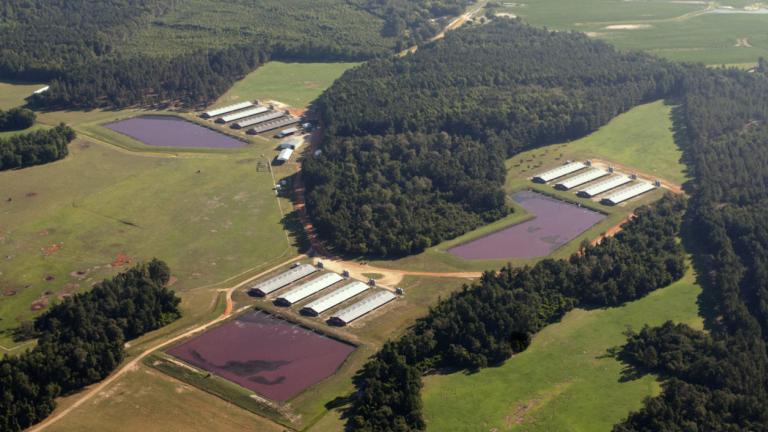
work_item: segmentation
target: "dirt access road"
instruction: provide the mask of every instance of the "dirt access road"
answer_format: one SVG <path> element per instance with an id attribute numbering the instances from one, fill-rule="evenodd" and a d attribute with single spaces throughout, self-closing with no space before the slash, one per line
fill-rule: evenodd
<path id="1" fill-rule="evenodd" d="M 107 378 L 81 391 L 80 396 L 72 405 L 50 416 L 42 422 L 28 429 L 28 432 L 36 432 L 44 430 L 103 391 L 109 385 L 130 371 L 139 366 L 140 362 L 150 354 L 169 345 L 200 332 L 228 318 L 233 312 L 232 293 L 253 280 L 306 257 L 305 255 L 300 255 L 281 263 L 231 287 L 219 291 L 225 292 L 227 305 L 224 312 L 216 318 L 204 324 L 195 327 L 185 332 L 156 344 L 148 348 L 114 372 Z M 246 306 L 236 312 L 240 312 L 248 307 Z"/>
<path id="2" fill-rule="evenodd" d="M 429 43 L 439 40 L 445 37 L 446 32 L 456 29 L 462 26 L 485 7 L 489 0 L 480 1 L 480 2 L 471 9 L 466 11 L 465 13 L 455 18 L 444 27 L 442 31 L 431 38 L 426 42 Z M 418 50 L 418 45 L 414 45 L 398 53 L 398 56 L 402 57 L 406 55 L 414 53 Z"/>

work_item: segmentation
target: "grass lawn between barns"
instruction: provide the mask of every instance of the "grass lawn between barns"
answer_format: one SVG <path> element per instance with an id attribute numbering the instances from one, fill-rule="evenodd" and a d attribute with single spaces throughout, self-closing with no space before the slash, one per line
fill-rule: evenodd
<path id="1" fill-rule="evenodd" d="M 664 191 L 656 190 L 617 206 L 613 207 L 604 206 L 591 199 L 580 198 L 575 195 L 575 191 L 557 191 L 550 185 L 535 184 L 529 180 L 533 175 L 572 160 L 598 159 L 630 167 L 640 172 L 679 184 L 687 180 L 687 175 L 682 160 L 682 152 L 675 142 L 671 117 L 673 107 L 661 100 L 639 106 L 615 118 L 599 130 L 579 140 L 561 144 L 551 145 L 521 153 L 506 161 L 508 172 L 505 191 L 509 194 L 528 188 L 563 200 L 581 205 L 606 214 L 606 218 L 551 254 L 551 258 L 566 258 L 577 250 L 582 241 L 591 241 L 622 221 L 638 206 L 649 204 L 663 196 Z M 499 268 L 510 260 L 465 260 L 450 254 L 447 249 L 528 220 L 533 217 L 514 202 L 510 202 L 515 211 L 505 218 L 430 248 L 420 254 L 394 260 L 371 260 L 372 265 L 389 268 L 398 268 L 419 271 L 479 271 Z M 540 258 L 511 260 L 516 265 L 536 263 Z"/>
<path id="2" fill-rule="evenodd" d="M 490 367 L 473 374 L 460 373 L 426 376 L 423 398 L 428 431 L 475 431 L 480 430 L 511 431 L 608 431 L 632 411 L 641 408 L 643 399 L 659 393 L 659 383 L 655 377 L 647 376 L 631 381 L 621 382 L 623 365 L 608 353 L 609 349 L 620 346 L 626 339 L 623 333 L 629 328 L 638 330 L 644 325 L 659 325 L 668 320 L 685 323 L 701 330 L 702 324 L 696 300 L 701 288 L 696 284 L 693 270 L 689 269 L 681 280 L 644 298 L 616 308 L 571 311 L 560 322 L 550 325 L 534 336 L 531 346 L 524 352 L 516 355 L 498 367 Z"/>

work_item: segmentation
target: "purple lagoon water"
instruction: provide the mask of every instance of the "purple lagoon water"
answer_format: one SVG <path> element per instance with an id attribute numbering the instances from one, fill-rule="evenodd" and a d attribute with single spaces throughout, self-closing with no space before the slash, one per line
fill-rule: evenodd
<path id="1" fill-rule="evenodd" d="M 603 214 L 530 191 L 523 191 L 513 195 L 513 199 L 529 212 L 533 214 L 535 218 L 449 249 L 448 252 L 455 256 L 465 259 L 497 259 L 530 258 L 546 256 L 576 237 L 605 218 Z"/>
<path id="2" fill-rule="evenodd" d="M 106 124 L 105 127 L 133 138 L 149 146 L 188 148 L 233 148 L 244 147 L 247 143 L 176 117 L 168 116 L 141 116 Z"/>

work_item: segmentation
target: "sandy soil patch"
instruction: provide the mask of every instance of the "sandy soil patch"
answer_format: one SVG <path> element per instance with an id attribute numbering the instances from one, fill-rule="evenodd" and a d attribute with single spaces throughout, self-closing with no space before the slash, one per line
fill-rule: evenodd
<path id="1" fill-rule="evenodd" d="M 647 29 L 652 27 L 651 25 L 647 24 L 622 24 L 618 25 L 610 25 L 605 27 L 605 29 L 610 30 L 628 30 Z"/>
<path id="2" fill-rule="evenodd" d="M 752 46 L 749 41 L 748 38 L 738 38 L 734 47 L 741 48 L 751 48 Z"/>
<path id="3" fill-rule="evenodd" d="M 517 15 L 516 15 L 512 13 L 502 12 L 498 12 L 494 15 L 498 17 L 513 18 L 511 19 L 517 18 Z"/>
<path id="4" fill-rule="evenodd" d="M 591 38 L 597 38 L 601 37 L 606 36 L 606 33 L 602 32 L 587 32 L 584 34 Z"/>
<path id="5" fill-rule="evenodd" d="M 129 257 L 124 253 L 120 253 L 111 264 L 112 267 L 121 267 L 130 263 L 131 261 Z"/>
<path id="6" fill-rule="evenodd" d="M 42 252 L 44 256 L 49 256 L 57 252 L 62 248 L 63 244 L 64 243 L 55 243 L 47 247 L 41 249 Z"/>

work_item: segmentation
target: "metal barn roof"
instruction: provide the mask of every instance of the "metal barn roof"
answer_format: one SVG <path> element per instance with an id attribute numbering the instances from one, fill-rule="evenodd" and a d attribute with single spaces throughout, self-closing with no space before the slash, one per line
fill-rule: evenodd
<path id="1" fill-rule="evenodd" d="M 606 171 L 598 168 L 593 168 L 561 181 L 555 185 L 555 188 L 561 190 L 569 190 L 573 188 L 592 181 L 610 174 Z"/>
<path id="2" fill-rule="evenodd" d="M 395 294 L 389 291 L 383 290 L 367 297 L 361 301 L 356 303 L 351 306 L 336 313 L 330 318 L 330 322 L 339 325 L 346 325 L 353 321 L 383 305 L 397 298 Z"/>
<path id="3" fill-rule="evenodd" d="M 240 129 L 248 127 L 257 124 L 276 119 L 281 117 L 285 115 L 285 113 L 278 111 L 268 111 L 264 113 L 253 117 L 247 118 L 234 124 L 232 128 Z"/>
<path id="4" fill-rule="evenodd" d="M 250 292 L 261 296 L 265 296 L 273 292 L 290 284 L 318 271 L 317 268 L 309 264 L 302 264 L 260 283 L 250 286 Z"/>
<path id="5" fill-rule="evenodd" d="M 571 162 L 550 170 L 543 172 L 538 175 L 533 177 L 533 181 L 540 183 L 545 183 L 575 172 L 580 170 L 586 167 L 586 164 L 579 162 Z"/>
<path id="6" fill-rule="evenodd" d="M 275 129 L 298 122 L 299 120 L 298 118 L 291 116 L 286 116 L 278 119 L 267 122 L 262 123 L 248 130 L 248 134 L 257 134 Z"/>
<path id="7" fill-rule="evenodd" d="M 280 151 L 277 157 L 277 161 L 283 162 L 287 162 L 290 158 L 295 150 L 288 148 Z"/>
<path id="8" fill-rule="evenodd" d="M 656 186 L 647 182 L 639 182 L 628 187 L 622 189 L 602 199 L 601 203 L 608 205 L 615 205 L 640 195 L 656 188 Z"/>
<path id="9" fill-rule="evenodd" d="M 296 150 L 300 148 L 304 143 L 304 137 L 300 137 L 296 136 L 298 137 L 293 137 L 285 140 L 279 144 L 278 148 L 281 149 L 290 148 Z"/>
<path id="10" fill-rule="evenodd" d="M 578 191 L 577 195 L 581 197 L 590 198 L 615 188 L 626 184 L 632 181 L 631 177 L 624 175 L 618 175 L 597 183 L 591 186 Z"/>
<path id="11" fill-rule="evenodd" d="M 320 298 L 306 305 L 301 311 L 305 313 L 316 316 L 333 307 L 369 289 L 371 286 L 359 281 L 354 281 L 336 290 L 331 293 Z"/>
<path id="12" fill-rule="evenodd" d="M 232 105 L 231 105 L 216 109 L 211 110 L 204 113 L 202 117 L 209 118 L 214 117 L 234 111 L 250 107 L 255 104 L 252 102 L 244 102 Z"/>
<path id="13" fill-rule="evenodd" d="M 227 115 L 226 115 L 216 120 L 217 123 L 227 123 L 238 120 L 264 113 L 270 110 L 269 108 L 264 106 L 259 106 Z"/>
<path id="14" fill-rule="evenodd" d="M 342 276 L 336 273 L 330 273 L 326 273 L 314 279 L 292 289 L 280 296 L 277 300 L 278 303 L 289 306 L 334 284 L 344 279 Z"/>

